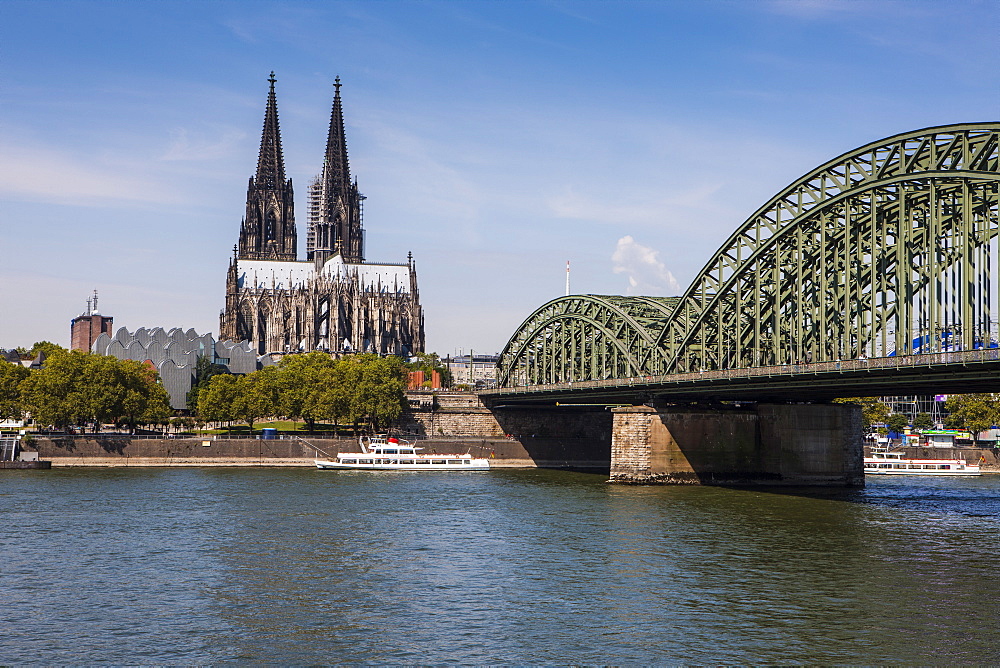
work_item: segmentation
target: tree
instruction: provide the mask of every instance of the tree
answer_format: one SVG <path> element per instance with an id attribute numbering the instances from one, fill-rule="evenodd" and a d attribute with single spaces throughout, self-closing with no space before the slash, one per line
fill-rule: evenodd
<path id="1" fill-rule="evenodd" d="M 834 399 L 834 403 L 851 403 L 859 405 L 862 410 L 862 416 L 865 432 L 869 433 L 874 425 L 879 424 L 885 424 L 889 416 L 889 411 L 888 406 L 877 397 L 857 397 L 855 398 L 846 398 Z"/>
<path id="2" fill-rule="evenodd" d="M 906 415 L 899 413 L 892 413 L 886 421 L 886 425 L 889 429 L 891 431 L 899 433 L 903 432 L 906 427 L 909 426 L 909 419 Z"/>
<path id="3" fill-rule="evenodd" d="M 43 368 L 32 372 L 25 380 L 22 387 L 25 407 L 38 423 L 63 428 L 87 422 L 91 416 L 90 403 L 87 388 L 87 381 L 89 374 L 88 353 L 77 351 L 55 353 L 48 357 Z"/>
<path id="4" fill-rule="evenodd" d="M 352 415 L 367 419 L 371 428 L 376 430 L 394 420 L 401 414 L 405 400 L 405 390 L 404 369 L 400 359 L 393 357 L 381 358 L 375 355 L 359 355 L 351 358 L 358 365 L 359 379 L 351 393 Z"/>
<path id="5" fill-rule="evenodd" d="M 11 364 L 0 358 L 0 419 L 20 419 L 24 413 L 21 384 L 30 373 L 28 369 L 20 364 Z"/>
<path id="6" fill-rule="evenodd" d="M 169 396 L 158 380 L 155 370 L 139 362 L 77 351 L 56 350 L 47 359 L 42 369 L 33 372 L 23 381 L 22 388 L 25 406 L 40 423 L 54 425 L 61 428 L 93 422 L 96 431 L 103 422 L 134 428 L 141 424 L 157 423 L 170 414 Z"/>
<path id="7" fill-rule="evenodd" d="M 232 405 L 232 411 L 236 419 L 246 422 L 252 432 L 254 422 L 263 417 L 275 414 L 278 404 L 277 396 L 278 392 L 277 368 L 272 366 L 241 376 L 237 378 L 235 389 L 236 390 Z"/>
<path id="8" fill-rule="evenodd" d="M 308 431 L 313 431 L 317 420 L 337 417 L 336 394 L 332 387 L 335 382 L 333 371 L 338 364 L 329 355 L 321 352 L 285 356 L 278 365 L 278 410 L 286 417 L 306 420 Z"/>
<path id="9" fill-rule="evenodd" d="M 198 397 L 198 414 L 199 418 L 209 422 L 229 422 L 236 419 L 234 408 L 237 390 L 237 376 L 229 374 L 221 374 L 212 377 L 207 386 L 200 391 Z"/>
<path id="10" fill-rule="evenodd" d="M 927 413 L 918 413 L 913 420 L 913 428 L 921 430 L 932 429 L 934 426 L 934 422 L 932 416 Z"/>
<path id="11" fill-rule="evenodd" d="M 37 357 L 39 353 L 43 353 L 47 357 L 56 352 L 67 352 L 67 349 L 54 343 L 42 340 L 33 344 L 32 348 L 27 351 L 22 358 L 23 359 L 33 360 Z M 19 351 L 24 349 L 18 348 Z"/>
<path id="12" fill-rule="evenodd" d="M 949 427 L 968 430 L 975 436 L 1000 422 L 1000 400 L 996 394 L 980 394 L 951 395 L 945 403 L 945 408 L 949 414 L 945 424 Z"/>
<path id="13" fill-rule="evenodd" d="M 213 376 L 225 373 L 229 373 L 228 369 L 223 365 L 213 363 L 208 356 L 202 355 L 197 360 L 195 370 L 195 379 L 191 389 L 188 393 L 186 399 L 187 408 L 192 412 L 196 412 L 198 405 L 198 394 L 201 388 L 206 387 L 209 381 Z"/>

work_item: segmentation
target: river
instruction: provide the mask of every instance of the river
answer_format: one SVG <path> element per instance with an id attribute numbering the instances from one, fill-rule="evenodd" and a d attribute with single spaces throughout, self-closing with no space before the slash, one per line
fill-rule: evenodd
<path id="1" fill-rule="evenodd" d="M 992 663 L 1000 659 L 1000 592 L 996 562 L 1000 538 L 1000 475 L 965 478 L 870 478 L 866 490 L 802 493 L 699 487 L 632 487 L 607 485 L 605 476 L 544 470 L 501 470 L 480 474 L 323 472 L 305 469 L 190 469 L 54 469 L 50 471 L 3 471 L 0 477 L 0 663 L 88 664 L 329 663 L 429 664 Z"/>

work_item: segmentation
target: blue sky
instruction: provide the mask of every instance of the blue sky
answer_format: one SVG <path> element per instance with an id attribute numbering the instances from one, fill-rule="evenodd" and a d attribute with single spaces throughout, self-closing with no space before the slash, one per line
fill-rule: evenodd
<path id="1" fill-rule="evenodd" d="M 741 2 L 57 2 L 0 0 L 0 348 L 47 339 L 68 346 L 70 319 L 82 312 L 93 289 L 117 326 L 178 326 L 217 333 L 227 264 L 245 207 L 247 179 L 254 173 L 270 70 L 275 71 L 286 168 L 295 183 L 301 247 L 305 238 L 306 186 L 321 166 L 335 75 L 341 76 L 351 164 L 364 194 L 368 260 L 402 263 L 411 250 L 417 263 L 429 350 L 498 352 L 522 320 L 541 304 L 564 293 L 566 260 L 571 261 L 574 293 L 671 295 L 681 293 L 721 243 L 766 200 L 800 176 L 843 152 L 887 136 L 934 125 L 1000 119 L 1000 1 L 761 0 Z"/>

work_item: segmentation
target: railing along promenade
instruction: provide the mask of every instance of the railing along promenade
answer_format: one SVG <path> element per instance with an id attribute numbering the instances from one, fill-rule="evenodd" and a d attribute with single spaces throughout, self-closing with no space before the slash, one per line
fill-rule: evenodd
<path id="1" fill-rule="evenodd" d="M 907 371 L 911 377 L 920 372 L 935 371 L 934 381 L 942 392 L 957 393 L 963 391 L 949 385 L 950 381 L 969 382 L 968 374 L 953 373 L 954 378 L 949 378 L 948 370 L 993 362 L 1000 368 L 1000 348 L 981 349 L 809 363 L 799 363 L 720 370 L 712 370 L 600 380 L 593 380 L 516 386 L 483 391 L 479 395 L 489 403 L 521 397 L 527 398 L 541 394 L 584 395 L 597 391 L 603 396 L 619 391 L 625 396 L 648 390 L 664 394 L 696 385 L 740 385 L 742 394 L 749 392 L 754 385 L 778 386 L 784 381 L 794 381 L 799 393 L 803 380 L 823 378 L 836 384 L 836 378 L 845 379 L 844 390 L 856 384 L 846 380 L 850 377 L 877 372 Z M 1000 377 L 991 366 L 972 380 L 1000 385 Z M 887 384 L 878 395 L 901 394 L 898 389 Z M 833 390 L 829 387 L 820 394 L 830 395 Z M 965 388 L 966 393 L 983 389 Z"/>

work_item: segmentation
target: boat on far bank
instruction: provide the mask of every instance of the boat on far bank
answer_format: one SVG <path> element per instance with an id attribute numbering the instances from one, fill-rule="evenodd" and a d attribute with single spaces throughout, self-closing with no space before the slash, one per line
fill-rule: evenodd
<path id="1" fill-rule="evenodd" d="M 911 475 L 934 476 L 977 476 L 981 474 L 979 464 L 970 464 L 962 459 L 914 459 L 904 458 L 904 452 L 892 452 L 887 449 L 873 449 L 871 456 L 864 458 L 864 473 L 871 475 Z"/>
<path id="2" fill-rule="evenodd" d="M 359 440 L 362 453 L 338 453 L 333 460 L 314 460 L 317 469 L 350 470 L 457 471 L 487 471 L 490 467 L 489 460 L 484 458 L 474 458 L 469 454 L 457 454 L 417 453 L 421 448 L 395 438 L 380 435 L 369 437 L 362 436 Z"/>

